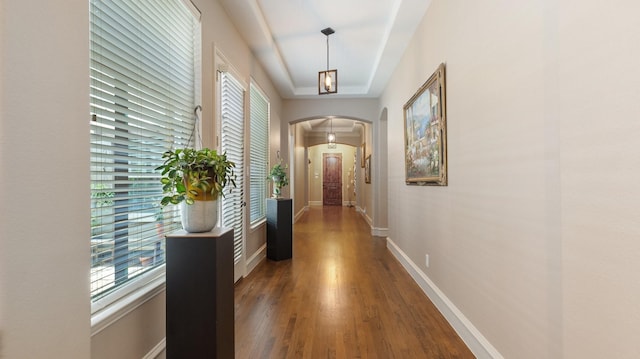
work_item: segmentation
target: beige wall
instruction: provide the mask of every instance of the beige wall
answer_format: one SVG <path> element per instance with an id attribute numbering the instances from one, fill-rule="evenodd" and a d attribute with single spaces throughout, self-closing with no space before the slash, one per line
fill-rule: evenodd
<path id="1" fill-rule="evenodd" d="M 383 108 L 377 127 L 377 131 L 372 131 L 372 135 L 377 137 L 379 143 L 378 150 L 375 155 L 375 165 L 372 169 L 372 176 L 375 180 L 372 185 L 373 191 L 380 197 L 379 204 L 374 209 L 376 212 L 374 217 L 378 219 L 372 233 L 373 235 L 386 237 L 388 234 L 388 205 L 387 201 L 388 195 L 388 163 L 387 142 L 388 144 L 387 131 L 388 121 L 387 114 L 387 110 Z"/>
<path id="2" fill-rule="evenodd" d="M 164 314 L 166 306 L 166 298 L 164 294 L 155 296 L 138 308 L 128 313 L 107 327 L 97 335 L 94 335 L 91 342 L 91 358 L 142 358 L 157 344 L 165 337 L 166 318 Z"/>
<path id="3" fill-rule="evenodd" d="M 365 124 L 364 131 L 364 137 L 365 149 L 364 158 L 371 156 L 371 183 L 365 183 L 365 167 L 360 167 L 360 186 L 361 184 L 360 198 L 358 201 L 358 208 L 361 212 L 371 227 L 375 228 L 373 215 L 374 205 L 374 194 L 375 194 L 373 185 L 377 181 L 373 177 L 375 169 L 377 165 L 376 153 L 377 151 L 373 141 L 373 132 L 371 124 Z"/>
<path id="4" fill-rule="evenodd" d="M 329 97 L 322 99 L 300 100 L 293 100 L 289 99 L 283 101 L 283 120 L 289 123 L 296 122 L 305 119 L 311 119 L 328 116 L 333 116 L 363 120 L 369 122 L 376 122 L 379 116 L 378 111 L 378 100 L 365 98 L 347 99 L 333 98 Z"/>
<path id="5" fill-rule="evenodd" d="M 638 210 L 640 169 L 638 152 L 640 85 L 640 30 L 635 14 L 640 13 L 640 4 L 630 1 L 615 1 L 604 6 L 598 1 L 527 2 L 434 0 L 380 102 L 388 110 L 389 236 L 419 271 L 423 272 L 504 358 L 639 358 L 640 346 L 636 338 L 640 325 L 638 302 L 640 295 L 640 262 L 635 254 L 640 253 Z M 449 187 L 419 187 L 404 185 L 403 129 L 402 106 L 442 62 L 446 63 Z M 430 254 L 430 267 L 425 267 L 425 254 Z"/>
<path id="6" fill-rule="evenodd" d="M 306 146 L 306 142 L 302 128 L 298 125 L 292 125 L 291 127 L 295 134 L 294 133 L 295 143 L 294 164 L 293 169 L 295 172 L 293 177 L 295 194 L 292 196 L 294 205 L 293 214 L 295 218 L 299 217 L 308 205 L 308 185 L 307 170 L 308 162 Z"/>
<path id="7" fill-rule="evenodd" d="M 0 358 L 55 358 L 84 359 L 90 356 L 89 234 L 89 62 L 89 12 L 87 0 L 70 0 L 61 6 L 59 2 L 41 1 L 0 0 L 0 202 L 0 340 Z"/>

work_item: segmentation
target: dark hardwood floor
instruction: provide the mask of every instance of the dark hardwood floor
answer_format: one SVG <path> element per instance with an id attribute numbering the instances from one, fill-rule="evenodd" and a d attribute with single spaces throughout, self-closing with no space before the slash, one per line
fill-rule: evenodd
<path id="1" fill-rule="evenodd" d="M 387 249 L 384 238 L 372 237 L 368 225 L 352 207 L 312 207 L 294 226 L 294 259 L 276 262 L 267 260 L 259 265 L 253 272 L 237 284 L 235 290 L 235 344 L 236 358 L 468 358 L 474 358 L 472 354 L 431 302 Z"/>

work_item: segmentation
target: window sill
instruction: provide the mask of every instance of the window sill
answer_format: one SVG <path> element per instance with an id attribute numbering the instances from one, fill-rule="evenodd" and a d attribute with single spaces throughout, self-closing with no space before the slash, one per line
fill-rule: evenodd
<path id="1" fill-rule="evenodd" d="M 166 286 L 165 265 L 161 266 L 142 275 L 137 279 L 108 295 L 98 300 L 91 305 L 92 314 L 91 319 L 91 336 L 95 335 L 157 295 L 165 290 Z"/>
<path id="2" fill-rule="evenodd" d="M 250 232 L 254 232 L 265 225 L 266 223 L 266 217 L 263 218 L 255 222 L 250 224 L 250 229 L 249 227 Z"/>

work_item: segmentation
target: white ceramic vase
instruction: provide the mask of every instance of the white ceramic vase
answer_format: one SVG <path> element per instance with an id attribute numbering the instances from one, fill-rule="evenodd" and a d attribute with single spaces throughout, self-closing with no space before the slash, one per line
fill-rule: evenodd
<path id="1" fill-rule="evenodd" d="M 281 188 L 279 184 L 280 184 L 280 177 L 278 176 L 272 176 L 273 185 L 272 198 L 281 198 Z"/>
<path id="2" fill-rule="evenodd" d="M 189 205 L 184 202 L 180 203 L 181 219 L 183 228 L 188 232 L 193 233 L 207 232 L 211 230 L 216 226 L 218 219 L 218 203 L 217 199 L 212 201 L 195 201 L 193 204 Z"/>

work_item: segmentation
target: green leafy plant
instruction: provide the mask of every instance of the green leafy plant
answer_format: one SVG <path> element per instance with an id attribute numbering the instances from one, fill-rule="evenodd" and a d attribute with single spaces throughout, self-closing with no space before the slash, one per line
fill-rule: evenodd
<path id="1" fill-rule="evenodd" d="M 272 181 L 279 187 L 283 187 L 289 185 L 288 177 L 286 171 L 288 167 L 286 164 L 284 165 L 280 162 L 276 164 L 271 168 L 268 179 Z"/>
<path id="2" fill-rule="evenodd" d="M 226 153 L 218 154 L 216 150 L 205 148 L 199 150 L 188 148 L 165 151 L 163 155 L 164 163 L 155 169 L 162 171 L 161 182 L 163 186 L 163 191 L 166 195 L 161 199 L 161 205 L 178 204 L 184 201 L 188 204 L 193 204 L 195 200 L 215 200 L 220 195 L 224 196 L 223 190 L 228 184 L 236 188 L 234 171 L 235 163 L 227 159 Z"/>

